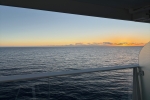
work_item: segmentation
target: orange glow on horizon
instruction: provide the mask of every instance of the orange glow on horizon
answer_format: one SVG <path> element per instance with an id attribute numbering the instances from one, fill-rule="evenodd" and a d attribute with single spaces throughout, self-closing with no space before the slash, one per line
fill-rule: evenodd
<path id="1" fill-rule="evenodd" d="M 20 46 L 18 47 L 23 46 L 86 46 L 90 45 L 88 46 L 92 45 L 95 46 L 93 45 L 98 46 L 143 46 L 148 42 L 137 42 L 139 43 L 135 42 L 56 42 L 58 43 L 54 42 L 29 42 L 31 43 L 27 42 L 22 42 L 20 43 L 0 43 L 1 48 L 2 47 L 4 46 L 8 47 L 6 46 L 10 47 L 13 46 L 11 47 Z"/>
<path id="2" fill-rule="evenodd" d="M 16 40 L 4 41 L 0 41 L 0 45 L 1 47 L 6 46 L 10 47 L 13 46 L 11 47 L 18 46 L 83 46 L 81 45 L 86 46 L 91 45 L 95 46 L 93 45 L 100 46 L 143 46 L 150 41 L 147 39 L 143 39 L 143 40 L 139 38 L 127 37 L 119 36 L 117 37 L 105 37 L 100 39 L 100 37 L 93 37 L 79 38 L 61 39 L 62 38 L 58 39 L 57 38 L 55 39 L 42 39 L 36 40 L 38 39 L 30 40 L 23 39 L 23 40 L 20 39 Z"/>

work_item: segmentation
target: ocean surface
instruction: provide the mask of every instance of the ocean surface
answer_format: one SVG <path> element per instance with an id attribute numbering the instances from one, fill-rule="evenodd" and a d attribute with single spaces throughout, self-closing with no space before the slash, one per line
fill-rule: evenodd
<path id="1" fill-rule="evenodd" d="M 138 56 L 140 51 L 142 47 L 95 47 L 91 47 L 0 47 L 0 76 L 20 75 L 37 73 L 57 71 L 76 70 L 80 69 L 93 68 L 107 67 L 129 65 L 134 65 L 138 64 Z M 6 83 L 0 83 L 0 100 L 132 100 L 133 73 L 132 69 L 126 69 L 122 70 L 116 70 L 103 72 L 99 72 L 87 73 L 75 75 L 70 75 L 55 77 L 32 80 L 21 81 Z"/>

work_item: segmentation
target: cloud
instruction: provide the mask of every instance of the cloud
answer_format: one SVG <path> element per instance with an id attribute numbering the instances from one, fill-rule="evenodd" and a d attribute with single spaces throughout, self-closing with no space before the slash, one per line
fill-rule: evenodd
<path id="1" fill-rule="evenodd" d="M 100 43 L 88 43 L 87 45 L 95 46 L 100 45 L 102 44 Z"/>
<path id="2" fill-rule="evenodd" d="M 115 43 L 115 45 L 124 45 L 128 43 L 126 43 Z"/>
<path id="3" fill-rule="evenodd" d="M 95 43 L 79 43 L 64 45 L 67 46 L 144 46 L 145 44 L 146 43 L 141 43 L 131 42 L 133 43 L 123 42 L 118 43 L 106 42 L 99 43 L 93 42 Z"/>
<path id="4" fill-rule="evenodd" d="M 103 42 L 103 45 L 113 45 L 113 43 L 109 42 Z"/>
<path id="5" fill-rule="evenodd" d="M 125 46 L 142 46 L 146 43 L 136 43 L 134 42 L 130 43 L 124 42 L 120 42 L 122 43 L 115 43 L 112 45 Z"/>
<path id="6" fill-rule="evenodd" d="M 86 45 L 82 43 L 76 43 L 74 44 L 79 46 L 82 45 Z"/>
<path id="7" fill-rule="evenodd" d="M 132 45 L 143 46 L 146 44 L 144 43 L 128 43 L 128 45 Z"/>

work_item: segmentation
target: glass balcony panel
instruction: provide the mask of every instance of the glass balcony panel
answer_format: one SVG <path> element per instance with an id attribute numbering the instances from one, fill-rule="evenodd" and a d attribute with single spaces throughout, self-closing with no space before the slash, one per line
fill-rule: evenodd
<path id="1" fill-rule="evenodd" d="M 80 74 L 72 75 L 68 75 L 56 77 L 45 78 L 41 79 L 27 80 L 14 82 L 4 83 L 0 83 L 0 88 L 1 86 L 0 93 L 0 99 L 7 100 L 132 100 L 133 82 L 133 78 L 132 69 L 125 69 L 123 70 L 116 70 L 101 72 L 97 72 Z"/>

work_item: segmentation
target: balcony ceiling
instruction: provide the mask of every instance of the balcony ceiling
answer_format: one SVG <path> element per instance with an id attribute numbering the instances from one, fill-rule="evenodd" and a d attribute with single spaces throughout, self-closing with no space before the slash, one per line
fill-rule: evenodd
<path id="1" fill-rule="evenodd" d="M 11 6 L 27 8 L 43 10 L 59 12 L 67 13 L 84 15 L 100 17 L 116 19 L 134 21 L 141 22 L 150 23 L 150 0 L 0 0 L 0 5 Z"/>

